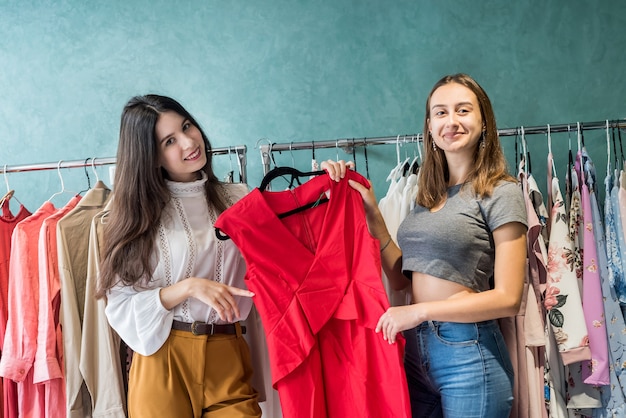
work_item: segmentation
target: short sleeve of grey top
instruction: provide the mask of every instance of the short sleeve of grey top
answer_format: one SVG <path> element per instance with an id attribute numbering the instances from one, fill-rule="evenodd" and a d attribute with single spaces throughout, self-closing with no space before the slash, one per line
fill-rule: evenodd
<path id="1" fill-rule="evenodd" d="M 457 185 L 448 189 L 448 197 L 442 209 L 432 213 L 426 208 L 417 205 L 402 222 L 398 231 L 398 242 L 403 254 L 402 259 L 403 271 L 411 278 L 410 272 L 419 272 L 461 284 L 478 292 L 488 290 L 492 286 L 495 260 L 495 248 L 491 232 L 506 223 L 517 222 L 527 226 L 527 218 L 525 204 L 521 188 L 517 183 L 502 181 L 494 189 L 490 197 L 479 199 L 473 192 L 470 185 Z"/>

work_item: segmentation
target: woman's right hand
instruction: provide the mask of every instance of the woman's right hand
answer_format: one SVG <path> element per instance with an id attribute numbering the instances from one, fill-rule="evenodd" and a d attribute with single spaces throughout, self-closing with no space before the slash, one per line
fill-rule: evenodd
<path id="1" fill-rule="evenodd" d="M 189 297 L 192 297 L 212 307 L 218 314 L 221 320 L 231 322 L 240 317 L 240 312 L 234 296 L 253 297 L 254 293 L 247 290 L 230 286 L 208 279 L 196 277 L 191 277 L 175 284 L 161 289 L 160 294 L 161 301 L 164 307 L 169 310 L 173 308 Z"/>
<path id="2" fill-rule="evenodd" d="M 348 169 L 354 169 L 354 164 L 351 160 L 347 162 L 343 160 L 334 161 L 329 159 L 321 163 L 320 168 L 326 171 L 331 179 L 337 182 L 344 178 Z M 372 187 L 371 182 L 369 182 L 369 188 L 353 180 L 348 180 L 351 187 L 360 193 L 364 201 L 366 207 L 366 211 L 375 207 L 377 207 L 376 199 Z"/>
<path id="3" fill-rule="evenodd" d="M 375 216 L 378 211 L 378 206 L 376 198 L 371 181 L 368 178 L 369 188 L 360 183 L 356 181 L 349 179 L 348 182 L 351 187 L 358 192 L 362 197 L 364 204 L 365 211 L 368 218 Z"/>

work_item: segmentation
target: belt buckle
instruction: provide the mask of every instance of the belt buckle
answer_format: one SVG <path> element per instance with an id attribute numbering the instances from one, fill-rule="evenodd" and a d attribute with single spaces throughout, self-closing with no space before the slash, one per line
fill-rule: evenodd
<path id="1" fill-rule="evenodd" d="M 191 330 L 192 334 L 197 336 L 202 334 L 198 332 L 197 327 L 199 325 L 204 323 L 200 321 L 194 321 L 191 325 Z"/>
<path id="2" fill-rule="evenodd" d="M 200 335 L 214 335 L 214 331 L 215 325 L 214 323 L 208 324 L 204 322 L 200 321 L 194 321 L 191 325 L 191 330 L 192 334 L 197 336 Z M 199 331 L 197 327 L 201 325 L 210 325 L 210 329 L 209 332 L 204 333 Z"/>

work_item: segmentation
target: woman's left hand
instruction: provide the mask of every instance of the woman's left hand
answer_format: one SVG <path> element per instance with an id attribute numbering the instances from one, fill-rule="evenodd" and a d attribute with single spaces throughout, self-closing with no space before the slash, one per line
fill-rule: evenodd
<path id="1" fill-rule="evenodd" d="M 354 162 L 350 161 L 346 162 L 343 160 L 333 161 L 335 160 L 326 160 L 321 163 L 320 168 L 323 170 L 327 171 L 330 178 L 338 183 L 344 177 L 348 169 L 354 169 Z"/>
<path id="2" fill-rule="evenodd" d="M 382 331 L 383 339 L 391 344 L 395 343 L 397 334 L 402 331 L 416 327 L 421 322 L 418 318 L 416 311 L 418 305 L 414 304 L 388 308 L 386 312 L 380 317 L 375 330 L 377 333 Z"/>

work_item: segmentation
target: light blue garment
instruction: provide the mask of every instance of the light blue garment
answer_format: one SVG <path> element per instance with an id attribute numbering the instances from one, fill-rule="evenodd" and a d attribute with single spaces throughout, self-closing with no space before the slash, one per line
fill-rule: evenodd
<path id="1" fill-rule="evenodd" d="M 411 399 L 412 417 L 484 418 L 509 416 L 513 399 L 513 369 L 503 337 L 496 321 L 488 321 L 476 323 L 460 323 L 429 321 L 403 333 L 406 338 L 405 365 Z"/>
<path id="2" fill-rule="evenodd" d="M 619 301 L 622 305 L 626 304 L 626 278 L 624 274 L 626 271 L 626 258 L 624 253 L 626 250 L 626 244 L 622 228 L 622 221 L 620 216 L 618 195 L 619 191 L 619 186 L 610 175 L 605 179 L 606 192 L 607 196 L 611 195 L 605 206 L 605 217 L 607 258 L 609 265 L 609 279 L 611 284 L 614 288 Z"/>

